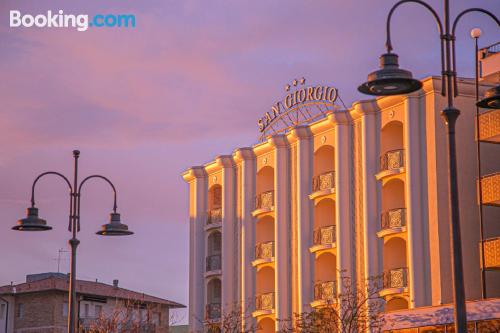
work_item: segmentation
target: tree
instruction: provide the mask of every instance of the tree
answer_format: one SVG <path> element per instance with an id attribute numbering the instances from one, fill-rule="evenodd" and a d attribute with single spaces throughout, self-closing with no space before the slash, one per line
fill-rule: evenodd
<path id="1" fill-rule="evenodd" d="M 251 315 L 248 315 L 249 311 L 245 311 L 241 305 L 235 304 L 225 311 L 220 313 L 220 318 L 216 319 L 210 319 L 206 318 L 203 322 L 203 326 L 205 327 L 205 332 L 210 333 L 253 333 L 258 331 L 259 329 Z"/>
<path id="2" fill-rule="evenodd" d="M 341 284 L 341 291 L 337 296 L 327 300 L 327 305 L 300 313 L 294 314 L 293 318 L 281 321 L 281 326 L 280 333 L 293 333 L 297 332 L 302 333 L 347 333 L 381 332 L 384 320 L 382 314 L 385 301 L 379 295 L 379 291 L 382 286 L 382 277 L 372 277 L 361 283 L 353 283 L 351 278 L 341 274 L 340 280 Z"/>
<path id="3" fill-rule="evenodd" d="M 92 319 L 87 323 L 80 323 L 80 332 L 91 333 L 169 333 L 167 328 L 175 319 L 171 313 L 168 319 L 168 324 L 164 325 L 160 325 L 160 320 L 158 308 L 161 305 L 140 302 L 135 300 L 117 300 L 114 307 L 111 311 L 102 311 L 97 317 Z"/>

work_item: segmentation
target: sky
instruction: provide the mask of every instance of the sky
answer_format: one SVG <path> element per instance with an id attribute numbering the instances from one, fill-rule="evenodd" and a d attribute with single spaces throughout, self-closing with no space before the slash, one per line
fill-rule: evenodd
<path id="1" fill-rule="evenodd" d="M 58 249 L 67 249 L 68 191 L 63 182 L 53 176 L 42 180 L 37 184 L 36 198 L 40 213 L 54 229 L 44 233 L 23 233 L 9 230 L 28 208 L 32 181 L 41 172 L 52 170 L 72 176 L 72 149 L 81 150 L 80 175 L 101 174 L 111 179 L 118 190 L 118 208 L 124 222 L 136 233 L 132 237 L 112 238 L 94 235 L 102 223 L 106 223 L 112 207 L 112 192 L 104 182 L 87 183 L 82 193 L 80 245 L 78 251 L 78 278 L 109 283 L 119 278 L 120 286 L 188 304 L 188 189 L 180 174 L 190 166 L 206 163 L 218 155 L 231 153 L 235 148 L 256 144 L 259 135 L 257 120 L 285 94 L 283 87 L 294 79 L 304 77 L 311 83 L 335 86 L 346 104 L 365 98 L 356 89 L 378 65 L 378 56 L 384 52 L 386 15 L 395 1 L 383 0 L 272 0 L 196 1 L 192 0 L 110 1 L 53 1 L 1 0 L 0 7 L 0 268 L 0 285 L 24 282 L 26 274 L 57 271 Z M 430 14 L 414 3 L 401 6 L 392 19 L 392 42 L 402 67 L 411 70 L 417 78 L 439 74 L 439 41 L 436 26 Z M 71 14 L 133 14 L 136 18 L 136 28 L 92 28 L 84 32 L 63 28 L 9 28 L 9 10 L 18 10 L 25 14 L 38 14 L 61 10 Z M 457 68 L 460 77 L 471 77 L 474 72 L 474 45 L 469 35 L 471 28 L 480 27 L 483 31 L 480 47 L 499 41 L 494 21 L 474 13 L 464 16 L 457 28 Z M 452 1 L 452 16 L 469 7 L 482 7 L 500 15 L 500 2 L 492 0 Z M 63 253 L 61 272 L 69 271 L 69 253 Z M 429 1 L 441 15 L 441 1 Z"/>

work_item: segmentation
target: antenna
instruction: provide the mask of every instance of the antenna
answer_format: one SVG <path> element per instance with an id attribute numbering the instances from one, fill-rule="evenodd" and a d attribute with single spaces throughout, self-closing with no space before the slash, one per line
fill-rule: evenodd
<path id="1" fill-rule="evenodd" d="M 70 252 L 61 248 L 58 250 L 58 254 L 57 258 L 52 259 L 55 260 L 57 260 L 57 272 L 60 273 L 60 264 L 62 260 L 67 260 L 66 258 L 62 258 L 61 254 L 63 253 L 67 253 Z"/>

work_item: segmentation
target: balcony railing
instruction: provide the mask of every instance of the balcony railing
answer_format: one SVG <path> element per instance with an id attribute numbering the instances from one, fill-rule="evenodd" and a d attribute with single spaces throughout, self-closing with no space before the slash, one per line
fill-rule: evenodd
<path id="1" fill-rule="evenodd" d="M 404 149 L 399 149 L 397 150 L 392 150 L 387 152 L 383 155 L 380 158 L 380 171 L 395 170 L 396 170 L 405 166 L 405 161 L 404 157 L 405 153 Z"/>
<path id="2" fill-rule="evenodd" d="M 408 267 L 403 267 L 401 268 L 391 269 L 384 272 L 383 277 L 383 285 L 384 289 L 395 288 L 404 288 L 408 286 Z"/>
<path id="3" fill-rule="evenodd" d="M 317 301 L 321 301 L 319 300 L 331 302 L 335 300 L 336 299 L 337 291 L 336 281 L 326 281 L 328 282 L 323 282 L 315 283 L 314 288 L 314 300 Z"/>
<path id="4" fill-rule="evenodd" d="M 484 268 L 491 269 L 496 269 L 500 268 L 500 237 L 493 238 L 487 239 L 483 241 L 484 247 Z"/>
<path id="5" fill-rule="evenodd" d="M 335 225 L 331 225 L 329 226 L 321 227 L 314 230 L 313 237 L 313 241 L 314 245 L 331 245 L 335 243 L 336 239 L 336 229 Z"/>
<path id="6" fill-rule="evenodd" d="M 256 296 L 255 301 L 255 308 L 257 311 L 268 310 L 273 310 L 274 308 L 274 304 L 275 296 L 274 292 L 269 292 L 271 293 L 267 293 L 261 294 Z"/>
<path id="7" fill-rule="evenodd" d="M 492 205 L 500 205 L 500 172 L 493 174 L 484 176 L 481 178 L 482 194 L 482 198 L 483 204 Z"/>
<path id="8" fill-rule="evenodd" d="M 255 259 L 270 259 L 274 257 L 274 242 L 270 241 L 272 242 L 266 242 L 257 244 L 255 248 Z"/>
<path id="9" fill-rule="evenodd" d="M 207 225 L 219 223 L 223 222 L 222 221 L 222 208 L 220 207 L 208 211 L 207 214 Z"/>
<path id="10" fill-rule="evenodd" d="M 211 320 L 216 319 L 220 319 L 221 317 L 221 303 L 210 303 L 206 305 L 206 318 Z"/>
<path id="11" fill-rule="evenodd" d="M 491 111 L 484 112 L 479 115 L 479 140 L 483 141 L 500 142 L 500 110 L 489 110 Z"/>
<path id="12" fill-rule="evenodd" d="M 406 208 L 395 208 L 397 209 L 392 209 L 382 213 L 381 216 L 381 228 L 382 230 L 387 229 L 398 228 L 402 227 L 406 225 Z"/>
<path id="13" fill-rule="evenodd" d="M 215 254 L 217 255 L 211 255 L 207 257 L 206 258 L 206 272 L 221 270 L 221 255 L 219 254 Z"/>
<path id="14" fill-rule="evenodd" d="M 273 207 L 274 205 L 274 192 L 272 189 L 271 191 L 267 191 L 259 194 L 256 196 L 255 203 L 255 209 L 269 209 Z"/>
<path id="15" fill-rule="evenodd" d="M 335 173 L 334 171 L 330 171 L 321 174 L 317 176 L 313 177 L 313 192 L 320 191 L 328 189 L 334 189 L 335 187 Z"/>

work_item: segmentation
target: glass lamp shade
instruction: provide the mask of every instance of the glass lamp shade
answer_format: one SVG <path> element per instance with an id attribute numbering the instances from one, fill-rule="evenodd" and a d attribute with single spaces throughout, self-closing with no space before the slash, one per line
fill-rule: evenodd
<path id="1" fill-rule="evenodd" d="M 496 85 L 498 86 L 489 89 L 485 92 L 485 96 L 483 99 L 476 103 L 477 106 L 482 108 L 495 109 L 500 109 L 500 85 Z"/>
<path id="2" fill-rule="evenodd" d="M 365 94 L 377 96 L 385 96 L 405 94 L 413 92 L 418 90 L 422 87 L 422 83 L 418 80 L 414 79 L 411 72 L 400 68 L 398 62 L 398 54 L 388 53 L 382 55 L 380 58 L 380 65 L 381 69 L 373 72 L 368 75 L 368 81 L 358 87 L 358 91 Z"/>
<path id="3" fill-rule="evenodd" d="M 133 233 L 132 231 L 128 230 L 128 226 L 125 224 L 121 223 L 120 217 L 120 213 L 111 213 L 110 216 L 110 223 L 102 225 L 102 229 L 95 234 L 106 236 L 119 236 L 132 235 Z"/>
<path id="4" fill-rule="evenodd" d="M 12 228 L 13 230 L 24 231 L 42 231 L 51 230 L 53 227 L 48 226 L 46 220 L 39 218 L 38 213 L 38 208 L 32 207 L 27 209 L 27 217 L 22 219 L 18 220 L 16 225 Z"/>

